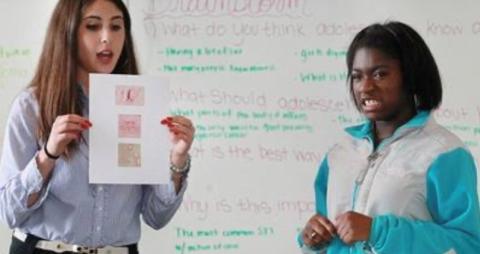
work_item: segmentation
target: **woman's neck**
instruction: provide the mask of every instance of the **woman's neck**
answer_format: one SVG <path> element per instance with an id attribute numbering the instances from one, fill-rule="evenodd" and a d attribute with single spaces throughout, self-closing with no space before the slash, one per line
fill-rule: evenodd
<path id="1" fill-rule="evenodd" d="M 383 140 L 392 136 L 395 131 L 400 125 L 394 125 L 379 121 L 375 121 L 373 125 L 373 131 L 375 143 L 376 145 L 380 144 Z"/>
<path id="2" fill-rule="evenodd" d="M 399 117 L 396 119 L 388 121 L 374 121 L 373 124 L 373 128 L 374 140 L 375 146 L 376 146 L 381 143 L 384 139 L 391 137 L 396 130 L 407 122 L 417 114 L 413 111 L 409 113 L 404 115 L 403 117 Z"/>

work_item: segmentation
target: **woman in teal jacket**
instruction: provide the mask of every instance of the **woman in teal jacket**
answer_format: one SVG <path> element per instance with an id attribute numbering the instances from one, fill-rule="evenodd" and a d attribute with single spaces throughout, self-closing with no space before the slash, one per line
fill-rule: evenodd
<path id="1" fill-rule="evenodd" d="M 439 72 L 432 54 L 424 41 L 416 31 L 407 25 L 399 22 L 389 22 L 384 24 L 373 24 L 363 29 L 356 35 L 347 52 L 347 61 L 350 92 L 357 108 L 368 120 L 364 124 L 347 128 L 345 137 L 332 147 L 321 164 L 315 183 L 316 203 L 316 213 L 308 221 L 298 239 L 304 253 L 480 253 L 480 216 L 477 189 L 476 167 L 472 156 L 465 146 L 455 135 L 436 123 L 432 113 L 441 104 L 442 90 Z"/>

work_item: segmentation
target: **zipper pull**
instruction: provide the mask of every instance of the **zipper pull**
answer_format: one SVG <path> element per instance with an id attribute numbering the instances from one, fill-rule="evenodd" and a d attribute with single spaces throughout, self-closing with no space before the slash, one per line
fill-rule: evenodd
<path id="1" fill-rule="evenodd" d="M 370 154 L 367 158 L 367 159 L 369 163 L 377 159 L 379 154 L 378 152 L 374 152 Z"/>
<path id="2" fill-rule="evenodd" d="M 356 185 L 360 185 L 363 181 L 369 168 L 375 166 L 375 161 L 378 157 L 379 154 L 376 152 L 372 152 L 367 158 L 368 163 L 366 168 L 361 170 L 357 176 L 355 180 Z"/>

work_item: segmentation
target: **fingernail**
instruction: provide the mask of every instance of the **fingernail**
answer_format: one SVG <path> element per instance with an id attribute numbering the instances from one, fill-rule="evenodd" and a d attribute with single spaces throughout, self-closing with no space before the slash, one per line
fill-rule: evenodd
<path id="1" fill-rule="evenodd" d="M 167 117 L 167 119 L 166 117 L 167 121 L 172 121 L 174 119 L 171 117 Z"/>
<path id="2" fill-rule="evenodd" d="M 167 120 L 163 119 L 163 121 L 162 119 L 160 123 L 163 125 L 167 124 Z"/>

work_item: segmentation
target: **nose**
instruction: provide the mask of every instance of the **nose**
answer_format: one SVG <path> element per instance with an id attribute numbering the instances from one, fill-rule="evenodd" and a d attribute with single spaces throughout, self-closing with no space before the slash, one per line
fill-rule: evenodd
<path id="1" fill-rule="evenodd" d="M 100 37 L 100 40 L 102 44 L 107 44 L 111 42 L 110 37 L 111 39 L 110 32 L 106 29 L 104 29 L 104 31 L 103 29 Z"/>
<path id="2" fill-rule="evenodd" d="M 356 86 L 358 91 L 361 92 L 368 92 L 374 89 L 375 83 L 372 77 L 367 76 L 363 78 L 356 84 Z"/>

